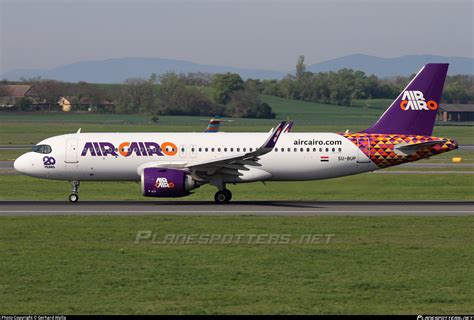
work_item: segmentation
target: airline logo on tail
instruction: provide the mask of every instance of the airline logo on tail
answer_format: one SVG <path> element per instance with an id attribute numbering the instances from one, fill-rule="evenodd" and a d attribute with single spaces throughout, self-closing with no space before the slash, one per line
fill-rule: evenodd
<path id="1" fill-rule="evenodd" d="M 432 110 L 433 111 L 438 109 L 438 103 L 433 100 L 426 101 L 422 92 L 414 90 L 406 90 L 403 94 L 401 103 L 400 104 L 400 108 L 405 111 L 410 110 L 424 111 L 422 110 L 428 111 Z"/>

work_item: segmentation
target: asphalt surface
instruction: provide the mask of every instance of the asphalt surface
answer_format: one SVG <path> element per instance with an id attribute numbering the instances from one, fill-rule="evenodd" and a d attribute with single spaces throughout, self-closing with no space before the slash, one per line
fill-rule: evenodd
<path id="1" fill-rule="evenodd" d="M 224 205 L 218 205 L 208 201 L 109 201 L 80 202 L 73 204 L 66 201 L 5 201 L 0 203 L 0 216 L 7 216 L 84 215 L 84 216 L 97 215 L 205 215 L 211 216 L 220 215 L 228 216 L 237 215 L 250 215 L 267 216 L 271 215 L 292 216 L 315 216 L 322 215 L 345 216 L 389 216 L 396 215 L 419 216 L 461 216 L 474 215 L 474 201 L 341 201 L 237 201 Z"/>

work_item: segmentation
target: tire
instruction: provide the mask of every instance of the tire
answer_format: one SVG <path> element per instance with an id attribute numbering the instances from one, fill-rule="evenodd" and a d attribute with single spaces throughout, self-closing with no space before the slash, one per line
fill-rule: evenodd
<path id="1" fill-rule="evenodd" d="M 227 203 L 231 200 L 232 196 L 232 194 L 229 190 L 225 189 L 221 191 L 219 191 L 216 193 L 214 198 L 216 203 L 218 204 L 222 204 Z"/>
<path id="2" fill-rule="evenodd" d="M 226 193 L 228 198 L 227 202 L 229 202 L 232 198 L 232 194 L 230 190 L 226 189 L 225 189 L 222 191 Z"/>
<path id="3" fill-rule="evenodd" d="M 69 197 L 69 201 L 73 203 L 74 203 L 78 202 L 79 198 L 80 197 L 76 194 L 70 194 Z"/>

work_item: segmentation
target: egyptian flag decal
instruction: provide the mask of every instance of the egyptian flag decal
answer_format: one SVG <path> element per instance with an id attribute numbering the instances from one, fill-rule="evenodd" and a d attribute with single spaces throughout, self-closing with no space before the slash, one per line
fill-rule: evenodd
<path id="1" fill-rule="evenodd" d="M 320 159 L 321 162 L 329 162 L 329 156 L 321 156 Z"/>

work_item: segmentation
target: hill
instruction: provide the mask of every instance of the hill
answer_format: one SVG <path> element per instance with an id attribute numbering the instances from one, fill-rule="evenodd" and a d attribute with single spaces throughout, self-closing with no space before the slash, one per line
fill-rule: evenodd
<path id="1" fill-rule="evenodd" d="M 0 77 L 9 80 L 18 80 L 23 77 L 28 78 L 39 76 L 43 78 L 52 79 L 69 82 L 87 81 L 93 83 L 120 83 L 130 77 L 139 77 L 148 78 L 151 73 L 161 74 L 171 71 L 182 73 L 194 72 L 217 73 L 231 72 L 240 74 L 243 79 L 280 79 L 288 73 L 294 73 L 294 71 L 281 71 L 238 68 L 226 66 L 219 66 L 193 63 L 188 61 L 156 58 L 117 58 L 97 61 L 85 61 L 69 64 L 48 69 L 19 69 L 4 73 Z M 354 54 L 307 66 L 307 70 L 313 72 L 336 71 L 343 68 L 348 68 L 356 70 L 361 70 L 368 74 L 373 74 L 380 77 L 385 77 L 399 75 L 407 76 L 416 72 L 425 64 L 431 62 L 450 62 L 449 74 L 474 74 L 474 58 L 446 57 L 430 55 L 411 55 L 394 58 L 383 58 L 359 54 Z"/>
<path id="2" fill-rule="evenodd" d="M 474 59 L 461 57 L 447 57 L 431 55 L 410 55 L 393 58 L 384 58 L 360 54 L 354 54 L 326 61 L 308 66 L 307 70 L 313 72 L 321 72 L 334 71 L 345 68 L 364 71 L 367 74 L 372 74 L 381 77 L 387 77 L 400 75 L 407 76 L 417 72 L 424 64 L 436 62 L 446 62 L 450 64 L 448 74 L 452 75 L 457 74 L 474 74 Z"/>
<path id="3" fill-rule="evenodd" d="M 93 83 L 122 83 L 126 78 L 133 77 L 139 77 L 148 78 L 151 73 L 161 74 L 172 71 L 179 73 L 197 72 L 214 73 L 221 73 L 230 72 L 240 74 L 242 78 L 269 79 L 278 79 L 284 76 L 284 72 L 264 70 L 240 68 L 199 64 L 187 61 L 156 58 L 121 58 L 117 59 L 110 59 L 98 61 L 84 61 L 56 67 L 51 69 L 20 69 L 5 73 L 1 77 L 10 80 L 17 80 L 22 77 L 28 78 L 39 76 L 45 78 L 71 82 L 85 81 Z"/>

